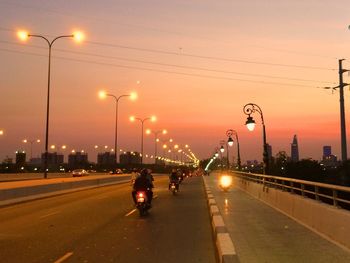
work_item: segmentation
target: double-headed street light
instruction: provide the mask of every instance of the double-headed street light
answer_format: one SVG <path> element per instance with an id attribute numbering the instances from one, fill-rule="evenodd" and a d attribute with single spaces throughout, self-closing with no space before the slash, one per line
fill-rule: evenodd
<path id="1" fill-rule="evenodd" d="M 154 116 L 149 117 L 145 118 L 144 119 L 133 116 L 131 116 L 130 119 L 131 122 L 135 122 L 133 121 L 137 120 L 141 122 L 141 164 L 143 164 L 143 143 L 144 127 L 144 122 L 148 120 L 152 121 L 150 122 L 154 122 L 156 121 L 156 117 Z"/>
<path id="2" fill-rule="evenodd" d="M 81 42 L 84 38 L 84 34 L 80 32 L 74 32 L 73 34 L 69 35 L 63 35 L 56 37 L 52 40 L 48 40 L 45 36 L 34 34 L 29 34 L 28 32 L 24 31 L 19 31 L 18 30 L 17 35 L 20 40 L 25 41 L 29 39 L 27 38 L 34 37 L 44 39 L 48 45 L 49 49 L 48 56 L 48 74 L 47 95 L 46 120 L 45 144 L 45 150 L 44 171 L 44 178 L 47 178 L 48 153 L 48 149 L 49 127 L 49 120 L 50 98 L 50 87 L 51 67 L 51 50 L 53 45 L 58 39 L 65 38 L 72 38 L 77 42 Z"/>
<path id="3" fill-rule="evenodd" d="M 32 152 L 33 144 L 34 142 L 39 143 L 42 141 L 40 139 L 34 140 L 23 139 L 23 143 L 30 143 L 30 159 L 32 159 Z"/>
<path id="4" fill-rule="evenodd" d="M 167 130 L 165 129 L 161 130 L 153 131 L 149 129 L 147 129 L 146 132 L 146 134 L 151 134 L 152 132 L 155 136 L 155 145 L 154 154 L 155 164 L 157 164 L 157 144 L 159 141 L 158 134 L 160 134 L 160 133 L 164 135 L 167 134 Z"/>
<path id="5" fill-rule="evenodd" d="M 238 135 L 236 131 L 231 129 L 230 129 L 226 131 L 226 135 L 228 136 L 228 140 L 227 142 L 228 146 L 232 147 L 234 143 L 234 141 L 232 137 L 234 135 L 236 139 L 237 145 L 237 164 L 239 171 L 241 168 L 240 150 Z M 228 167 L 229 165 L 229 158 L 228 160 Z"/>
<path id="6" fill-rule="evenodd" d="M 263 173 L 267 174 L 269 170 L 269 165 L 268 148 L 266 140 L 266 133 L 263 115 L 261 108 L 257 105 L 253 103 L 247 103 L 243 108 L 243 112 L 247 115 L 248 115 L 246 122 L 246 127 L 247 125 L 248 130 L 253 131 L 256 123 L 251 115 L 252 114 L 256 112 L 260 113 L 263 129 L 263 164 L 264 162 Z"/>
<path id="7" fill-rule="evenodd" d="M 133 92 L 132 92 L 129 94 L 122 95 L 118 96 L 118 97 L 112 94 L 110 94 L 104 91 L 100 91 L 99 94 L 100 99 L 105 99 L 107 96 L 112 97 L 113 97 L 116 103 L 116 107 L 115 124 L 115 148 L 114 146 L 115 154 L 115 166 L 117 165 L 118 161 L 118 108 L 119 100 L 124 97 L 128 97 L 133 101 L 137 99 L 137 93 Z"/>

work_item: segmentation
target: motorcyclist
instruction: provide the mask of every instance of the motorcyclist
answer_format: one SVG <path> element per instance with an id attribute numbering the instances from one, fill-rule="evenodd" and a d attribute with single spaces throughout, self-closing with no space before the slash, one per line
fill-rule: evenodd
<path id="1" fill-rule="evenodd" d="M 139 175 L 139 174 L 136 168 L 133 168 L 132 172 L 131 173 L 131 185 L 133 185 L 136 179 Z"/>
<path id="2" fill-rule="evenodd" d="M 141 175 L 137 177 L 133 186 L 132 196 L 135 204 L 136 204 L 136 195 L 137 191 L 145 191 L 146 193 L 149 206 L 151 206 L 151 204 L 153 196 L 152 188 L 153 186 L 149 179 L 147 178 L 148 174 L 148 173 L 147 169 L 143 169 L 140 174 Z"/>
<path id="3" fill-rule="evenodd" d="M 172 183 L 174 183 L 176 187 L 177 192 L 179 189 L 179 180 L 177 172 L 175 169 L 173 169 L 169 177 L 169 189 L 170 191 L 170 187 Z"/>
<path id="4" fill-rule="evenodd" d="M 182 182 L 184 178 L 183 173 L 181 169 L 177 169 L 177 171 L 176 171 L 179 183 L 181 183 Z"/>

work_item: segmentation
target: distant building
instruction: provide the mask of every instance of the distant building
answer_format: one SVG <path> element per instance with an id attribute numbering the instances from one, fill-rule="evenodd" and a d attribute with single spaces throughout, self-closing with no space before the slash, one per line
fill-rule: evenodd
<path id="1" fill-rule="evenodd" d="M 269 144 L 267 144 L 267 154 L 268 160 L 270 160 L 271 162 L 272 158 L 272 146 Z"/>
<path id="2" fill-rule="evenodd" d="M 298 144 L 297 135 L 294 135 L 293 140 L 291 146 L 291 161 L 294 162 L 298 162 L 299 160 L 299 153 Z"/>
<path id="3" fill-rule="evenodd" d="M 84 152 L 75 152 L 68 155 L 68 166 L 71 168 L 85 167 L 86 166 L 89 164 L 88 161 L 88 154 Z"/>
<path id="4" fill-rule="evenodd" d="M 56 153 L 58 152 L 54 152 L 52 153 L 47 153 L 47 164 L 50 166 L 55 166 L 60 165 L 64 163 L 64 155 L 62 154 Z M 45 161 L 45 153 L 42 153 L 41 157 L 41 161 L 43 165 Z"/>
<path id="5" fill-rule="evenodd" d="M 140 164 L 141 162 L 141 160 L 140 153 L 136 152 L 124 152 L 124 153 L 120 155 L 120 164 Z"/>
<path id="6" fill-rule="evenodd" d="M 32 165 L 40 165 L 42 163 L 42 159 L 40 158 L 32 158 L 29 160 L 29 164 Z"/>
<path id="7" fill-rule="evenodd" d="M 26 155 L 25 151 L 16 151 L 16 165 L 19 166 L 24 166 L 26 161 Z"/>
<path id="8" fill-rule="evenodd" d="M 328 157 L 332 155 L 331 146 L 323 146 L 323 158 Z"/>
<path id="9" fill-rule="evenodd" d="M 98 153 L 97 160 L 97 164 L 100 165 L 104 166 L 113 165 L 115 162 L 115 154 L 110 152 L 106 152 L 102 153 Z"/>

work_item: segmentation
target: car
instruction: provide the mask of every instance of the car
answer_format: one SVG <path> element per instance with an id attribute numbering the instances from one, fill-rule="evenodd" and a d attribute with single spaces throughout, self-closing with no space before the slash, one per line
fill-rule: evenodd
<path id="1" fill-rule="evenodd" d="M 120 169 L 115 169 L 117 170 L 110 171 L 110 174 L 123 174 L 124 172 Z"/>
<path id="2" fill-rule="evenodd" d="M 85 176 L 89 174 L 85 169 L 75 169 L 77 170 L 73 170 L 72 173 L 73 177 L 78 177 Z"/>

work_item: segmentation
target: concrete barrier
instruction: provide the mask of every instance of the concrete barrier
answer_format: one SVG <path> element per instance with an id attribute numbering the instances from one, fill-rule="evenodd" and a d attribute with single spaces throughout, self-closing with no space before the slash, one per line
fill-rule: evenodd
<path id="1" fill-rule="evenodd" d="M 32 200 L 63 194 L 76 191 L 99 187 L 115 184 L 124 183 L 130 181 L 129 176 L 108 176 L 104 177 L 94 177 L 74 178 L 37 180 L 18 182 L 5 183 L 1 183 L 0 194 L 0 206 L 9 205 Z M 6 189 L 6 184 L 8 186 Z"/>
<path id="2" fill-rule="evenodd" d="M 238 178 L 234 176 L 234 181 L 236 186 L 258 199 L 262 201 L 315 232 L 325 238 L 348 250 L 350 249 L 350 211 L 345 210 L 298 195 L 265 186 Z"/>
<path id="3" fill-rule="evenodd" d="M 220 213 L 220 211 L 217 205 L 213 195 L 210 190 L 204 178 L 203 177 L 203 181 L 206 189 L 206 195 L 208 202 L 209 212 L 211 217 L 212 223 L 212 227 L 214 235 L 216 248 L 220 263 L 239 263 L 239 259 L 237 255 L 231 238 L 228 232 L 223 219 Z"/>

